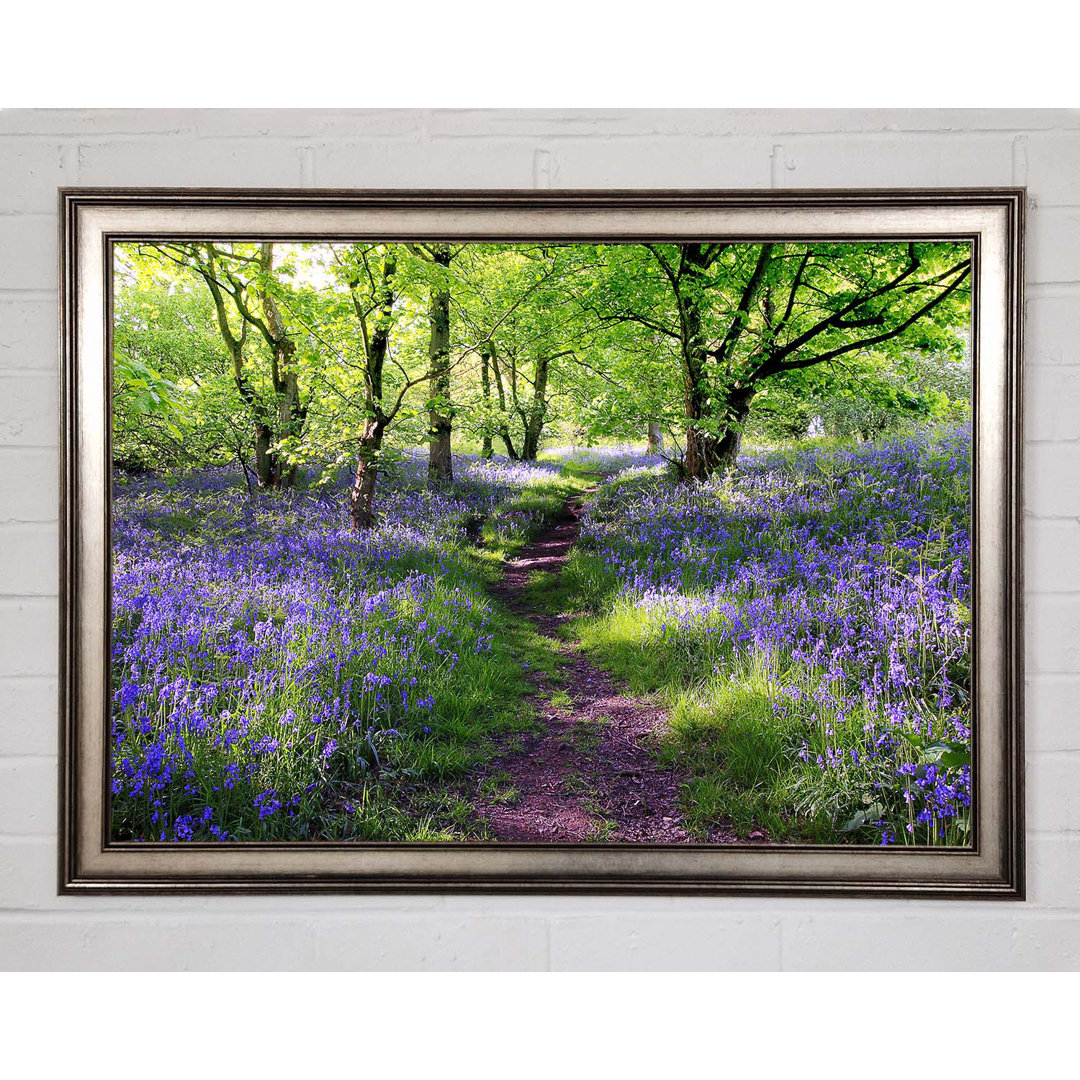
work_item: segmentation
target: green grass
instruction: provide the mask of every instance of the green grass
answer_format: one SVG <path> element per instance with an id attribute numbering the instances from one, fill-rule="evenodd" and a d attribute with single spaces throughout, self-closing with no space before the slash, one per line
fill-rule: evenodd
<path id="1" fill-rule="evenodd" d="M 621 581 L 588 546 L 574 548 L 557 585 L 564 607 L 578 616 L 565 627 L 594 660 L 639 695 L 650 695 L 667 709 L 669 721 L 656 750 L 662 763 L 688 776 L 680 800 L 687 830 L 698 839 L 706 839 L 719 823 L 730 823 L 740 837 L 762 828 L 775 840 L 812 843 L 874 842 L 878 831 L 867 826 L 875 819 L 912 820 L 902 801 L 895 770 L 901 763 L 922 767 L 935 762 L 944 745 L 929 737 L 898 748 L 894 758 L 869 763 L 867 729 L 881 720 L 857 707 L 845 713 L 814 699 L 827 679 L 826 673 L 790 656 L 769 674 L 750 652 L 736 655 L 720 634 L 707 635 L 708 620 L 698 620 L 691 630 L 677 627 L 662 609 L 642 605 L 620 593 Z M 593 513 L 619 515 L 618 490 L 659 483 L 657 477 L 638 472 L 605 485 Z M 939 476 L 936 496 L 945 515 L 964 502 L 964 493 L 952 490 L 964 477 Z M 844 463 L 825 454 L 817 462 L 819 487 L 827 492 Z M 847 482 L 846 502 L 823 509 L 841 525 L 859 496 L 859 485 Z M 966 843 L 966 822 L 957 820 L 953 832 L 918 838 L 923 843 Z M 932 564 L 944 551 L 944 528 L 941 553 L 935 549 L 932 536 L 920 550 L 920 558 Z M 818 754 L 834 753 L 839 762 L 826 770 L 816 764 Z M 691 596 L 697 586 L 692 576 L 684 582 L 683 592 Z M 783 543 L 784 522 L 771 523 Z M 949 745 L 947 752 L 963 756 L 964 748 Z M 806 448 L 798 445 L 787 450 L 787 458 Z M 693 560 L 687 560 L 687 574 L 693 574 Z M 722 490 L 713 499 L 727 498 Z"/>
<path id="2" fill-rule="evenodd" d="M 706 678 L 699 685 L 668 691 L 670 727 L 662 741 L 660 755 L 664 765 L 677 765 L 692 776 L 682 797 L 686 828 L 693 835 L 705 837 L 717 821 L 729 822 L 743 837 L 756 828 L 764 828 L 774 839 L 820 842 L 837 841 L 836 822 L 826 802 L 816 805 L 804 798 L 808 781 L 818 782 L 818 774 L 796 756 L 804 741 L 814 740 L 820 724 L 808 711 L 775 712 L 775 689 L 760 671 L 739 664 L 721 677 Z"/>
<path id="3" fill-rule="evenodd" d="M 545 571 L 536 571 L 531 574 L 523 597 L 528 605 L 536 611 L 548 615 L 574 612 L 579 594 L 573 582 L 566 580 L 564 571 L 560 575 Z M 574 557 L 572 548 L 570 559 Z"/>
<path id="4" fill-rule="evenodd" d="M 313 744 L 288 745 L 292 733 L 283 717 L 310 709 L 314 686 L 303 678 L 285 679 L 261 705 L 259 734 L 278 739 L 283 748 L 250 783 L 222 785 L 219 778 L 230 756 L 207 740 L 191 741 L 193 780 L 183 798 L 213 804 L 216 817 L 236 840 L 324 840 L 435 841 L 486 837 L 488 831 L 473 809 L 477 776 L 535 725 L 535 687 L 526 675 L 536 669 L 556 683 L 565 664 L 554 641 L 538 633 L 529 621 L 491 601 L 485 588 L 500 579 L 507 559 L 562 513 L 566 499 L 581 487 L 571 478 L 542 475 L 493 512 L 481 526 L 490 542 L 480 546 L 464 538 L 439 550 L 441 569 L 428 601 L 463 642 L 473 643 L 478 619 L 461 608 L 463 595 L 489 616 L 483 633 L 491 635 L 491 649 L 462 648 L 453 670 L 434 668 L 428 685 L 433 701 L 427 718 L 395 724 L 396 736 L 371 742 L 360 729 L 320 756 Z M 233 503 L 216 500 L 214 515 L 171 507 L 167 488 L 145 514 L 161 534 L 196 547 L 230 531 L 242 516 Z M 232 632 L 248 633 L 256 623 L 280 628 L 287 615 L 273 595 L 255 597 L 233 616 Z M 115 803 L 113 825 L 116 837 L 153 835 L 150 799 Z M 431 572 L 431 551 L 405 544 L 383 564 L 388 576 L 398 579 Z M 404 597 L 390 614 L 375 612 L 367 617 L 372 632 L 396 632 L 429 616 Z M 263 820 L 252 812 L 252 795 L 262 788 L 299 794 L 290 814 L 276 813 Z M 289 666 L 299 670 L 326 655 L 327 642 L 298 636 L 290 643 Z M 274 505 L 275 526 L 287 527 L 304 512 L 282 502 Z M 487 793 L 496 800 L 510 801 L 518 795 L 505 783 Z M 350 579 L 344 573 L 337 587 L 343 607 L 350 603 Z M 141 616 L 136 613 L 117 623 L 119 634 L 133 630 Z M 225 680 L 229 673 L 215 671 L 212 648 L 205 676 Z M 168 807 L 173 817 L 184 811 L 180 803 Z M 362 715 L 366 700 L 351 704 Z M 391 650 L 385 666 L 399 662 Z"/>
<path id="5" fill-rule="evenodd" d="M 619 600 L 606 614 L 583 617 L 571 627 L 585 650 L 636 694 L 651 696 L 665 706 L 670 724 L 661 732 L 658 753 L 661 763 L 689 774 L 680 800 L 687 831 L 705 840 L 718 821 L 730 823 L 741 837 L 762 828 L 775 840 L 811 843 L 840 843 L 850 840 L 848 825 L 862 811 L 868 821 L 879 815 L 876 792 L 865 774 L 852 767 L 823 773 L 813 761 L 829 747 L 847 758 L 853 749 L 861 758 L 868 749 L 864 726 L 873 718 L 857 709 L 846 715 L 814 703 L 814 693 L 823 678 L 823 671 L 793 661 L 783 674 L 783 685 L 801 687 L 801 702 L 779 694 L 777 683 L 751 658 L 731 656 L 729 650 L 713 648 L 706 660 L 691 644 L 662 631 L 660 617 Z M 915 745 L 897 759 L 922 765 L 933 759 Z M 809 761 L 799 757 L 802 747 L 809 747 Z"/>
<path id="6" fill-rule="evenodd" d="M 586 482 L 595 483 L 603 474 L 594 461 L 585 461 L 571 459 L 560 462 L 564 474 Z"/>
<path id="7" fill-rule="evenodd" d="M 525 486 L 519 494 L 506 504 L 498 508 L 483 521 L 480 527 L 480 541 L 486 550 L 501 559 L 511 558 L 519 554 L 530 541 L 546 526 L 560 517 L 567 499 L 584 490 L 586 486 L 572 476 L 552 474 L 542 476 Z"/>
<path id="8" fill-rule="evenodd" d="M 520 736 L 536 726 L 532 684 L 526 678 L 527 670 L 539 671 L 552 681 L 559 681 L 564 662 L 554 642 L 536 631 L 529 621 L 493 605 L 495 620 L 492 630 L 499 645 L 484 657 L 471 657 L 455 683 L 455 694 L 436 699 L 437 728 L 420 741 L 408 737 L 394 744 L 386 774 L 342 793 L 363 805 L 348 835 L 358 839 L 430 841 L 487 837 L 486 826 L 476 818 L 468 798 L 451 793 L 487 766 L 495 755 L 520 744 Z M 481 524 L 482 545 L 463 548 L 454 553 L 465 574 L 492 585 L 502 576 L 505 560 L 519 553 L 544 527 L 561 516 L 566 499 L 582 489 L 572 478 L 554 476 L 532 484 Z M 480 782 L 479 794 L 491 802 L 514 804 L 521 796 L 506 773 L 494 773 Z M 556 691 L 554 697 L 570 700 L 565 691 Z"/>
<path id="9" fill-rule="evenodd" d="M 614 839 L 614 835 L 617 823 L 604 817 L 602 811 L 598 805 L 586 801 L 582 804 L 592 817 L 591 830 L 587 840 L 594 842 L 608 842 Z"/>
<path id="10" fill-rule="evenodd" d="M 409 734 L 390 744 L 380 772 L 343 778 L 336 787 L 340 807 L 353 806 L 348 816 L 324 814 L 320 838 L 398 841 L 431 841 L 487 838 L 486 826 L 477 819 L 468 792 L 471 777 L 483 772 L 495 756 L 520 743 L 520 736 L 534 729 L 536 720 L 531 687 L 523 672 L 528 667 L 546 671 L 559 666 L 551 644 L 523 620 L 505 614 L 497 617 L 494 632 L 502 646 L 456 680 L 453 696 L 437 697 L 433 712 L 439 720 L 426 737 Z M 504 774 L 493 774 L 481 782 L 480 794 L 491 802 L 514 803 L 520 796 Z"/>
<path id="11" fill-rule="evenodd" d="M 681 798 L 686 830 L 699 839 L 706 839 L 718 821 L 730 822 L 740 836 L 762 827 L 775 839 L 824 842 L 837 840 L 835 817 L 826 799 L 816 806 L 804 790 L 818 775 L 796 756 L 805 739 L 812 744 L 820 732 L 820 721 L 793 709 L 778 717 L 774 711 L 776 689 L 761 670 L 750 664 L 733 662 L 723 649 L 714 650 L 706 665 L 687 644 L 661 631 L 660 618 L 621 599 L 613 601 L 606 613 L 580 617 L 571 628 L 584 649 L 636 695 L 651 696 L 663 703 L 670 723 L 661 733 L 657 754 L 664 767 L 676 766 L 690 777 Z M 579 551 L 575 565 L 581 579 L 590 577 L 589 555 Z"/>
<path id="12" fill-rule="evenodd" d="M 402 728 L 400 737 L 380 747 L 377 767 L 360 747 L 343 745 L 327 765 L 324 783 L 311 807 L 304 807 L 304 838 L 330 840 L 431 841 L 486 838 L 486 827 L 476 816 L 467 793 L 471 777 L 483 771 L 504 746 L 535 727 L 535 708 L 531 700 L 533 689 L 523 673 L 526 668 L 554 669 L 560 662 L 551 643 L 520 618 L 496 610 L 492 629 L 499 644 L 487 656 L 463 655 L 453 683 L 436 694 L 428 732 Z M 485 793 L 494 801 L 511 802 L 518 796 L 512 788 L 495 781 Z"/>
<path id="13" fill-rule="evenodd" d="M 515 738 L 535 729 L 536 717 L 532 685 L 524 674 L 531 669 L 554 674 L 563 663 L 552 642 L 521 617 L 496 610 L 494 633 L 499 646 L 484 658 L 476 657 L 475 669 L 463 671 L 453 698 L 435 699 L 439 725 L 421 742 L 406 738 L 393 744 L 394 759 L 389 762 L 390 771 L 406 774 L 406 785 L 375 784 L 376 793 L 399 805 L 399 813 L 383 814 L 380 803 L 372 807 L 383 824 L 365 839 L 420 840 L 433 831 L 449 839 L 486 838 L 486 827 L 476 819 L 467 796 L 446 794 L 467 789 L 470 777 L 482 772 L 496 756 L 513 747 Z M 520 797 L 504 774 L 494 774 L 482 781 L 482 794 L 493 802 L 513 803 Z"/>
<path id="14" fill-rule="evenodd" d="M 479 794 L 486 800 L 493 803 L 498 803 L 511 805 L 519 801 L 521 796 L 519 790 L 510 782 L 511 778 L 508 773 L 500 771 L 484 778 L 479 785 Z"/>

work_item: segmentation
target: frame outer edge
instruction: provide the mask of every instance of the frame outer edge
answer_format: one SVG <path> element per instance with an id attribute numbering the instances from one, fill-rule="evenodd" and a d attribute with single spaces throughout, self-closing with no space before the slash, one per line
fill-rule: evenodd
<path id="1" fill-rule="evenodd" d="M 1009 433 L 1013 468 L 1013 489 L 1010 493 L 1009 508 L 1012 519 L 1009 542 L 1012 559 L 1009 576 L 1011 592 L 1009 599 L 1015 640 L 1012 644 L 1011 700 L 1013 780 L 1014 787 L 1011 800 L 1013 808 L 1012 836 L 1014 843 L 1013 881 L 1018 901 L 1026 900 L 1027 875 L 1026 858 L 1026 808 L 1025 709 L 1026 694 L 1025 621 L 1024 610 L 1026 590 L 1024 565 L 1025 479 L 1024 474 L 1025 392 L 1026 388 L 1025 343 L 1027 307 L 1026 294 L 1026 231 L 1028 198 L 1027 187 L 1020 187 L 1014 193 L 1014 226 L 1010 238 L 1014 246 L 1014 287 L 1010 314 L 1014 323 L 1010 371 L 1014 422 Z"/>
<path id="2" fill-rule="evenodd" d="M 58 189 L 59 441 L 59 574 L 58 893 L 159 895 L 363 893 L 622 894 L 860 897 L 904 899 L 1025 899 L 1023 552 L 1023 445 L 1026 187 L 711 190 L 583 189 L 566 191 L 391 189 L 376 190 L 318 189 L 64 187 Z M 82 873 L 77 844 L 77 690 L 80 664 L 76 655 L 78 616 L 78 465 L 74 450 L 79 418 L 77 375 L 78 295 L 78 217 L 82 206 L 173 207 L 316 207 L 323 203 L 346 207 L 491 208 L 593 207 L 728 208 L 744 206 L 856 207 L 966 204 L 981 202 L 1007 207 L 1008 332 L 1005 415 L 1007 444 L 1006 481 L 1006 669 L 1001 676 L 1009 738 L 1003 781 L 1009 835 L 1005 838 L 1006 858 L 1000 880 L 883 882 L 870 879 L 840 883 L 818 880 L 637 880 L 444 878 L 440 881 L 295 875 L 271 879 L 224 875 L 216 878 L 114 878 Z"/>
<path id="3" fill-rule="evenodd" d="M 70 777 L 73 760 L 71 739 L 76 720 L 73 709 L 73 684 L 76 674 L 72 651 L 73 606 L 77 601 L 70 579 L 73 566 L 72 541 L 74 485 L 69 486 L 71 439 L 76 428 L 76 395 L 72 384 L 74 329 L 69 307 L 76 291 L 68 279 L 75 267 L 69 247 L 74 235 L 69 219 L 74 207 L 70 191 L 62 188 L 58 192 L 58 332 L 59 404 L 58 473 L 60 497 L 58 540 L 58 674 L 58 834 L 57 865 L 58 893 L 65 893 L 73 882 L 72 841 L 75 834 L 70 817 L 74 805 Z"/>

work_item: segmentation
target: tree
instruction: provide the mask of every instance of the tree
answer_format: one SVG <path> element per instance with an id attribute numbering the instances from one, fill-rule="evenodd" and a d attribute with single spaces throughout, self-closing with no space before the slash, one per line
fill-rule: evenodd
<path id="1" fill-rule="evenodd" d="M 429 481 L 448 484 L 453 478 L 452 450 L 453 410 L 451 401 L 450 320 L 451 293 L 449 267 L 457 251 L 450 245 L 443 243 L 409 245 L 411 251 L 431 265 L 429 321 L 430 325 L 428 378 L 429 384 Z"/>
<path id="2" fill-rule="evenodd" d="M 489 418 L 491 410 L 491 381 L 490 377 L 491 347 L 489 342 L 483 342 L 479 347 L 482 402 L 481 425 L 482 439 L 481 456 L 485 459 L 490 459 L 493 453 L 492 435 Z"/>
<path id="3" fill-rule="evenodd" d="M 682 468 L 688 478 L 702 479 L 729 467 L 737 457 L 752 401 L 768 380 L 873 351 L 880 354 L 927 339 L 957 323 L 966 309 L 970 256 L 965 244 L 780 244 L 679 243 L 605 248 L 607 272 L 579 302 L 600 326 L 634 325 L 639 332 L 664 339 L 680 365 L 685 446 Z"/>
<path id="4" fill-rule="evenodd" d="M 384 398 L 384 377 L 390 337 L 394 321 L 394 281 L 397 270 L 397 255 L 394 245 L 386 245 L 382 252 L 381 265 L 377 279 L 371 275 L 367 251 L 358 245 L 352 249 L 353 261 L 342 261 L 353 307 L 362 334 L 363 358 L 364 415 L 354 481 L 350 493 L 350 514 L 354 527 L 359 530 L 370 528 L 375 521 L 374 500 L 381 453 L 386 430 L 397 414 L 404 397 L 404 390 L 388 410 Z M 363 295 L 357 259 L 367 272 L 372 287 L 369 296 Z"/>
<path id="5" fill-rule="evenodd" d="M 224 346 L 210 294 L 199 277 L 179 270 L 172 262 L 118 245 L 113 306 L 113 459 L 118 466 L 135 471 L 223 465 L 238 457 L 251 458 L 251 420 L 248 406 L 239 395 L 232 374 L 232 362 Z"/>
<path id="6" fill-rule="evenodd" d="M 354 468 L 350 497 L 350 518 L 355 529 L 366 530 L 376 522 L 377 477 L 391 467 L 396 451 L 385 444 L 389 432 L 396 429 L 406 443 L 428 432 L 419 422 L 430 410 L 430 400 L 421 409 L 411 403 L 412 391 L 453 370 L 456 360 L 446 355 L 435 369 L 431 363 L 431 326 L 432 264 L 428 255 L 407 244 L 357 243 L 327 247 L 312 245 L 310 276 L 331 279 L 318 287 L 310 284 L 293 292 L 293 317 L 318 361 L 311 374 L 319 410 L 302 443 L 301 454 L 324 467 L 323 476 L 348 460 Z"/>
<path id="7" fill-rule="evenodd" d="M 503 444 L 507 457 L 513 460 L 519 460 L 519 454 L 513 443 L 508 422 L 507 396 L 500 362 L 494 342 L 489 339 L 481 342 L 478 347 L 481 366 L 481 382 L 484 399 L 484 408 L 480 415 L 483 446 L 486 450 L 486 456 L 490 456 L 491 450 L 492 433 L 497 434 Z M 487 374 L 489 365 L 497 393 L 497 405 L 493 406 Z"/>
<path id="8" fill-rule="evenodd" d="M 219 244 L 208 242 L 153 244 L 148 249 L 197 275 L 205 283 L 212 297 L 218 328 L 230 358 L 235 386 L 247 407 L 250 417 L 256 474 L 261 488 L 286 488 L 294 485 L 298 469 L 289 455 L 301 438 L 308 408 L 301 396 L 296 360 L 296 345 L 281 315 L 276 296 L 283 286 L 274 273 L 274 245 Z M 266 345 L 269 394 L 261 390 L 249 373 L 249 334 L 254 329 Z"/>
<path id="9" fill-rule="evenodd" d="M 488 449 L 494 436 L 500 438 L 510 459 L 535 460 L 552 413 L 553 398 L 570 391 L 564 386 L 553 391 L 553 381 L 559 373 L 556 361 L 577 356 L 578 349 L 589 347 L 579 309 L 567 299 L 577 279 L 588 267 L 587 260 L 578 260 L 569 248 L 547 245 L 493 245 L 473 250 L 461 270 L 460 310 L 462 322 L 478 345 L 481 399 L 473 405 L 478 421 L 473 425 Z M 497 396 L 490 394 L 493 381 Z"/>
<path id="10" fill-rule="evenodd" d="M 189 241 L 117 245 L 114 343 L 115 453 L 117 464 L 147 468 L 250 462 L 264 490 L 292 486 L 302 465 L 316 483 L 350 470 L 349 516 L 357 530 L 375 522 L 377 482 L 404 447 L 426 443 L 430 476 L 437 483 L 453 478 L 451 443 L 454 425 L 474 436 L 484 457 L 500 449 L 513 459 L 534 460 L 554 429 L 581 439 L 648 437 L 651 450 L 675 456 L 685 476 L 701 479 L 731 466 L 749 424 L 776 437 L 799 437 L 814 420 L 844 436 L 869 438 L 912 417 L 959 417 L 970 394 L 962 331 L 968 319 L 970 256 L 968 245 L 932 243 L 654 243 L 644 244 L 380 242 L 284 244 Z"/>
<path id="11" fill-rule="evenodd" d="M 318 363 L 312 374 L 313 396 L 320 406 L 307 431 L 299 453 L 321 468 L 325 479 L 338 467 L 349 464 L 354 472 L 349 497 L 349 517 L 355 530 L 368 530 L 376 521 L 375 501 L 378 476 L 390 466 L 385 442 L 388 431 L 405 420 L 414 420 L 417 412 L 406 405 L 409 392 L 428 380 L 426 364 L 421 365 L 418 335 L 409 329 L 417 314 L 415 270 L 405 245 L 357 243 L 328 247 L 313 245 L 309 274 L 330 280 L 321 286 L 309 285 L 296 291 L 293 316 Z"/>
<path id="12" fill-rule="evenodd" d="M 851 364 L 843 380 L 823 379 L 808 392 L 800 386 L 803 408 L 820 422 L 823 432 L 839 438 L 871 441 L 891 432 L 902 431 L 927 420 L 958 422 L 970 418 L 972 400 L 970 359 L 959 340 L 956 349 L 910 350 L 888 358 L 872 357 L 860 364 Z"/>
<path id="13" fill-rule="evenodd" d="M 454 254 L 448 245 L 440 244 L 430 248 L 432 263 L 441 271 L 433 284 L 431 299 L 429 356 L 430 401 L 429 408 L 429 480 L 441 483 L 451 483 L 453 478 L 452 451 L 452 437 L 453 415 L 451 401 L 450 368 L 450 305 L 451 297 L 447 272 Z"/>

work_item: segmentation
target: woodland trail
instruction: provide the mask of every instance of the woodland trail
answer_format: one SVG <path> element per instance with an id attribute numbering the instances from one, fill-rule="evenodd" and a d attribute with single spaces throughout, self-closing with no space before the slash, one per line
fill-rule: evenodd
<path id="1" fill-rule="evenodd" d="M 560 672 L 554 677 L 535 669 L 528 673 L 537 697 L 537 729 L 524 736 L 521 745 L 496 759 L 490 769 L 517 797 L 503 801 L 481 798 L 475 807 L 497 840 L 516 842 L 570 842 L 595 840 L 654 843 L 690 842 L 677 807 L 681 775 L 659 765 L 652 750 L 658 729 L 667 721 L 662 708 L 624 694 L 609 674 L 595 666 L 576 643 L 558 637 L 559 628 L 570 616 L 540 611 L 530 604 L 527 591 L 531 575 L 540 572 L 560 574 L 580 530 L 581 497 L 568 498 L 562 519 L 549 527 L 516 558 L 508 562 L 502 580 L 490 590 L 508 609 L 529 620 L 561 656 Z"/>

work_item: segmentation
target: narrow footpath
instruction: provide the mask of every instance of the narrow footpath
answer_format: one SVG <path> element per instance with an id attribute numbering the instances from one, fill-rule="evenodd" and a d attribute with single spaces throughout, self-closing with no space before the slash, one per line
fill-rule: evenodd
<path id="1" fill-rule="evenodd" d="M 659 765 L 653 752 L 657 730 L 667 721 L 663 710 L 648 702 L 626 696 L 610 676 L 592 663 L 576 643 L 559 638 L 558 628 L 570 615 L 545 613 L 528 604 L 527 586 L 536 572 L 560 574 L 578 535 L 582 504 L 579 496 L 567 500 L 562 519 L 545 530 L 507 566 L 503 578 L 491 591 L 505 606 L 531 622 L 565 661 L 555 677 L 536 670 L 529 672 L 537 698 L 538 730 L 524 736 L 521 745 L 492 762 L 490 775 L 498 776 L 515 797 L 502 800 L 480 797 L 476 807 L 495 839 L 514 842 L 555 842 L 610 841 L 656 843 L 689 842 L 678 809 L 680 774 Z"/>

